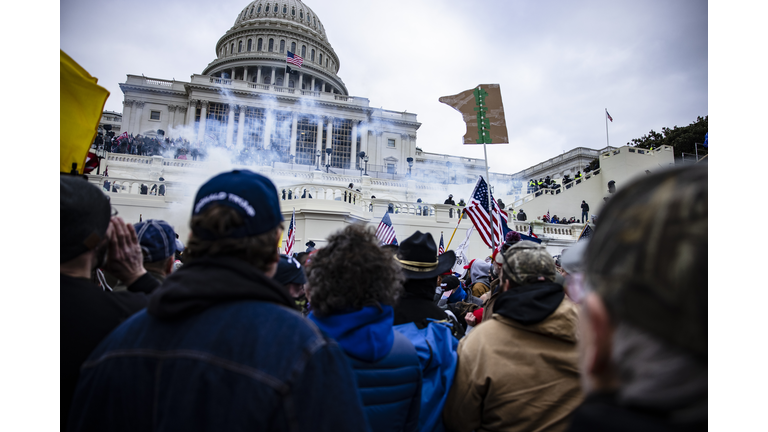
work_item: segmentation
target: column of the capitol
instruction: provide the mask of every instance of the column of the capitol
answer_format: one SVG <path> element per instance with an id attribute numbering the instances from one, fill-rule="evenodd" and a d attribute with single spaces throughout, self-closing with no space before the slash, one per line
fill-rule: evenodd
<path id="1" fill-rule="evenodd" d="M 191 129 L 194 134 L 194 132 L 191 128 L 193 127 L 196 113 L 197 102 L 199 101 L 193 99 L 189 101 L 189 107 L 187 111 L 186 124 L 186 125 L 190 131 Z"/>
<path id="2" fill-rule="evenodd" d="M 136 131 L 137 135 L 141 133 L 141 120 L 143 109 L 145 102 L 141 101 L 136 101 L 135 103 L 136 109 L 136 113 L 133 117 L 133 125 L 131 129 Z"/>
<path id="3" fill-rule="evenodd" d="M 348 169 L 356 169 L 355 162 L 357 159 L 357 155 L 359 151 L 357 145 L 357 141 L 358 125 L 359 121 L 354 120 L 353 122 L 351 133 L 351 151 L 349 164 Z"/>
<path id="4" fill-rule="evenodd" d="M 299 75 L 299 80 L 297 89 L 302 90 L 303 80 L 303 72 L 300 72 Z"/>
<path id="5" fill-rule="evenodd" d="M 133 100 L 127 99 L 123 101 L 124 109 L 123 107 L 122 125 L 123 125 L 121 133 L 126 131 L 130 134 L 134 131 L 129 130 L 131 125 L 130 122 L 132 120 L 132 116 Z"/>
<path id="6" fill-rule="evenodd" d="M 197 138 L 199 143 L 204 143 L 204 137 L 206 125 L 207 110 L 208 102 L 207 100 L 201 100 L 201 113 L 198 132 Z"/>
<path id="7" fill-rule="evenodd" d="M 310 90 L 314 92 L 315 90 L 315 78 L 316 77 L 312 76 L 311 84 L 311 88 Z"/>
<path id="8" fill-rule="evenodd" d="M 327 122 L 326 148 L 326 149 L 331 148 L 329 149 L 334 150 L 333 141 L 333 122 L 335 118 L 329 116 L 326 118 Z M 331 159 L 327 157 L 329 156 L 326 151 L 326 164 L 331 165 Z"/>
<path id="9" fill-rule="evenodd" d="M 237 105 L 237 111 L 239 112 L 238 125 L 237 148 L 241 150 L 244 144 L 245 126 L 244 127 L 245 112 L 247 108 L 245 105 Z"/>
<path id="10" fill-rule="evenodd" d="M 234 133 L 234 129 L 235 113 L 234 114 L 235 108 L 235 104 L 228 104 L 228 114 L 226 136 L 226 145 L 229 149 L 232 145 Z"/>
<path id="11" fill-rule="evenodd" d="M 324 127 L 323 121 L 323 117 L 322 116 L 318 116 L 317 123 L 318 121 L 317 127 L 316 150 L 315 154 L 315 158 L 317 158 L 317 156 L 316 156 L 318 152 L 322 152 L 322 138 Z"/>
<path id="12" fill-rule="evenodd" d="M 276 68 L 275 67 L 271 67 L 271 78 L 270 85 L 275 85 Z"/>
<path id="13" fill-rule="evenodd" d="M 257 66 L 257 77 L 256 81 L 258 84 L 262 84 L 262 66 Z"/>
<path id="14" fill-rule="evenodd" d="M 291 128 L 289 158 L 292 164 L 294 162 L 296 155 L 297 135 L 297 131 L 298 113 L 294 112 L 292 114 L 292 124 Z"/>
<path id="15" fill-rule="evenodd" d="M 249 67 L 245 66 L 243 68 L 243 81 L 249 82 L 248 81 L 248 68 Z"/>
<path id="16" fill-rule="evenodd" d="M 168 105 L 169 114 L 169 118 L 167 127 L 166 136 L 170 138 L 172 138 L 171 133 L 174 127 L 177 106 L 175 105 Z"/>

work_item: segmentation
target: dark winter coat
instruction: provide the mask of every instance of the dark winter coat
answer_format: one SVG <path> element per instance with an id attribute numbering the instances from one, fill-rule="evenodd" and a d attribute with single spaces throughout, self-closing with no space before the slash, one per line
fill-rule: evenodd
<path id="1" fill-rule="evenodd" d="M 87 279 L 70 277 L 62 274 L 60 278 L 60 366 L 61 430 L 65 430 L 71 403 L 80 372 L 80 367 L 97 345 L 115 328 L 134 313 L 146 307 L 148 300 L 145 294 L 138 292 L 110 292 L 104 290 Z M 142 291 L 160 285 L 147 273 L 128 288 L 134 291 Z"/>
<path id="2" fill-rule="evenodd" d="M 109 335 L 91 355 L 83 366 L 69 423 L 70 430 L 142 430 L 165 431 L 190 430 L 285 430 L 296 431 L 323 430 L 346 431 L 369 430 L 356 388 L 353 372 L 339 346 L 293 309 L 293 301 L 284 289 L 263 273 L 239 259 L 206 257 L 192 261 L 168 277 L 160 289 L 152 294 L 148 308 L 135 315 Z"/>

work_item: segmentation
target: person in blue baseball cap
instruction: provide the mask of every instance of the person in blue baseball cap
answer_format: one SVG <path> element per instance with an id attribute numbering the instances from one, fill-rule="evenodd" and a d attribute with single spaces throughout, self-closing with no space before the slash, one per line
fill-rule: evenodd
<path id="1" fill-rule="evenodd" d="M 248 170 L 236 170 L 215 176 L 200 187 L 193 204 L 184 266 L 166 278 L 161 287 L 150 296 L 149 306 L 118 327 L 97 347 L 83 366 L 68 425 L 70 430 L 150 430 L 164 424 L 179 430 L 323 430 L 346 431 L 369 430 L 357 390 L 355 378 L 346 356 L 336 343 L 295 310 L 294 298 L 274 278 L 279 262 L 278 242 L 283 232 L 282 218 L 276 188 L 270 179 Z"/>
<path id="2" fill-rule="evenodd" d="M 133 225 L 136 232 L 138 241 L 142 251 L 143 259 L 143 265 L 147 272 L 161 284 L 172 271 L 176 253 L 178 240 L 175 232 L 172 226 L 163 220 L 153 219 L 149 219 Z M 114 291 L 120 291 L 128 289 L 122 282 L 113 288 Z M 158 288 L 153 285 L 152 290 Z M 152 291 L 144 291 L 149 294 Z"/>

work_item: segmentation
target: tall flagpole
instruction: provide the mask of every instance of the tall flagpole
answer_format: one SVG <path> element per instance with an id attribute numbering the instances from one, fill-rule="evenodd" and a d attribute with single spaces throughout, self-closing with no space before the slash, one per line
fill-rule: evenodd
<path id="1" fill-rule="evenodd" d="M 608 117 L 607 108 L 605 108 L 605 115 L 606 133 L 607 147 L 610 147 L 609 143 L 608 128 Z"/>

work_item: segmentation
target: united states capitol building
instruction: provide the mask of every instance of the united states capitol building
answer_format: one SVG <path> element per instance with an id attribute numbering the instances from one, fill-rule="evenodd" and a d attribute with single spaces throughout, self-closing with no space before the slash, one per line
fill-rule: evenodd
<path id="1" fill-rule="evenodd" d="M 418 230 L 432 233 L 437 242 L 443 232 L 446 244 L 456 228 L 451 248 L 460 244 L 471 224 L 470 219 L 459 220 L 454 206 L 442 204 L 449 194 L 467 202 L 479 174 L 485 176 L 484 160 L 426 152 L 417 145 L 418 114 L 371 107 L 368 98 L 351 95 L 338 73 L 341 61 L 332 47 L 319 16 L 300 0 L 256 0 L 245 6 L 234 19 L 234 24 L 215 44 L 216 57 L 186 82 L 131 74 L 120 86 L 124 95 L 123 113 L 105 113 L 115 129 L 135 135 L 187 140 L 191 146 L 209 150 L 205 161 L 101 152 L 101 175 L 106 167 L 110 176 L 90 175 L 91 181 L 104 189 L 125 221 L 153 218 L 168 220 L 186 240 L 193 197 L 198 187 L 209 178 L 223 171 L 244 167 L 271 177 L 282 197 L 282 212 L 287 221 L 296 212 L 298 251 L 310 239 L 321 247 L 329 234 L 349 223 L 363 222 L 375 227 L 385 212 L 389 212 L 399 241 Z M 510 223 L 510 228 L 526 233 L 530 225 L 554 255 L 577 239 L 584 224 L 559 225 L 542 223 L 535 218 L 548 212 L 564 217 L 579 216 L 582 199 L 590 203 L 590 212 L 596 215 L 608 194 L 607 182 L 614 181 L 617 189 L 635 177 L 674 163 L 671 146 L 651 151 L 629 147 L 593 149 L 577 146 L 570 151 L 516 173 L 490 173 L 494 196 L 505 201 L 508 211 L 524 208 L 529 221 Z M 554 193 L 527 193 L 527 180 L 548 176 L 557 180 L 583 169 L 596 158 L 601 167 Z M 479 258 L 490 251 L 474 233 L 468 255 Z M 235 156 L 244 152 L 257 156 L 258 163 L 241 164 Z M 301 67 L 285 62 L 289 51 L 303 58 Z M 143 184 L 150 190 L 165 190 L 165 194 L 141 194 Z"/>

